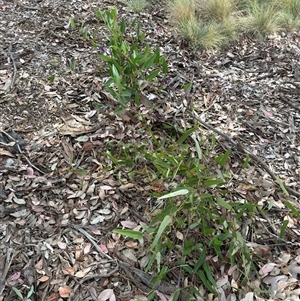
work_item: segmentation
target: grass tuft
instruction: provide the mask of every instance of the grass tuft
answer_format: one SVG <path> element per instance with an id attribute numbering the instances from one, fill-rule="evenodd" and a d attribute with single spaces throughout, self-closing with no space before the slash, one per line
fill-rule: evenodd
<path id="1" fill-rule="evenodd" d="M 169 12 L 169 16 L 172 23 L 179 25 L 183 23 L 183 22 L 187 22 L 195 17 L 196 5 L 194 0 L 169 0 L 167 3 L 167 7 Z"/>
<path id="2" fill-rule="evenodd" d="M 236 1 L 234 0 L 198 0 L 197 3 L 197 7 L 199 8 L 201 19 L 208 20 L 213 20 L 222 21 L 230 17 L 231 13 L 232 14 L 236 7 Z"/>
<path id="3" fill-rule="evenodd" d="M 275 32 L 281 30 L 280 19 L 280 14 L 276 9 L 274 5 L 270 5 L 270 3 L 261 3 L 256 0 L 249 2 L 248 15 L 242 19 L 242 23 L 244 32 L 258 36 L 266 36 Z"/>
<path id="4" fill-rule="evenodd" d="M 227 45 L 231 42 L 238 39 L 244 33 L 260 37 L 266 36 L 284 29 L 291 30 L 297 29 L 300 25 L 300 0 L 168 0 L 168 8 L 170 20 L 176 27 L 186 40 L 190 41 L 191 45 L 206 49 L 212 48 L 216 49 Z"/>
<path id="5" fill-rule="evenodd" d="M 193 47 L 202 49 L 206 50 L 207 49 L 217 49 L 221 48 L 224 43 L 225 39 L 220 26 L 217 22 L 203 23 L 200 22 L 194 17 L 186 21 L 181 23 L 181 34 L 190 42 Z"/>
<path id="6" fill-rule="evenodd" d="M 148 4 L 147 0 L 126 0 L 125 2 L 128 7 L 134 12 L 137 13 L 143 11 L 148 5 Z"/>

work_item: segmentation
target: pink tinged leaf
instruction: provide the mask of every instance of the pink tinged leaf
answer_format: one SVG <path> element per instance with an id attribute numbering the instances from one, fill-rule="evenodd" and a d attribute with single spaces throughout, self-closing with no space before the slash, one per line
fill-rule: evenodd
<path id="1" fill-rule="evenodd" d="M 277 264 L 272 263 L 268 263 L 266 264 L 260 269 L 259 274 L 261 275 L 265 275 L 272 271 L 274 267 Z"/>
<path id="2" fill-rule="evenodd" d="M 121 221 L 121 225 L 126 228 L 131 229 L 133 229 L 137 227 L 137 224 L 136 223 L 132 221 L 127 220 L 125 221 Z"/>
<path id="3" fill-rule="evenodd" d="M 88 254 L 90 252 L 91 248 L 91 243 L 90 243 L 86 244 L 86 246 L 84 248 L 84 252 L 83 250 L 84 254 Z"/>
<path id="4" fill-rule="evenodd" d="M 99 246 L 102 251 L 107 254 L 108 252 L 108 250 L 106 246 L 102 244 L 99 245 Z"/>
<path id="5" fill-rule="evenodd" d="M 94 301 L 98 300 L 97 299 L 97 293 L 95 288 L 91 286 L 88 287 L 88 288 L 91 296 Z"/>
<path id="6" fill-rule="evenodd" d="M 228 282 L 228 275 L 225 275 L 223 276 L 219 279 L 218 280 L 216 283 L 218 288 L 223 286 L 224 285 Z"/>
<path id="7" fill-rule="evenodd" d="M 99 229 L 95 227 L 91 227 L 90 230 L 93 234 L 97 235 L 101 235 L 102 233 Z"/>
<path id="8" fill-rule="evenodd" d="M 112 289 L 106 289 L 102 291 L 99 295 L 97 299 L 97 301 L 105 301 L 109 299 L 110 299 L 110 298 L 114 293 Z"/>
<path id="9" fill-rule="evenodd" d="M 30 178 L 35 178 L 36 176 L 35 177 L 33 168 L 29 167 L 27 169 L 27 176 L 25 177 Z"/>
<path id="10" fill-rule="evenodd" d="M 269 117 L 273 117 L 273 116 L 272 112 L 269 112 L 265 110 L 262 110 L 265 115 L 265 116 Z"/>
<path id="11" fill-rule="evenodd" d="M 110 186 L 106 185 L 103 185 L 99 187 L 103 190 L 109 190 L 114 189 Z"/>
<path id="12" fill-rule="evenodd" d="M 21 272 L 17 272 L 13 274 L 9 277 L 9 280 L 18 280 L 20 278 Z"/>
<path id="13" fill-rule="evenodd" d="M 120 209 L 119 208 L 117 203 L 115 203 L 117 202 L 113 200 L 112 203 L 113 208 L 116 210 Z"/>
<path id="14" fill-rule="evenodd" d="M 227 274 L 230 276 L 232 275 L 237 268 L 237 266 L 234 266 L 229 269 Z"/>
<path id="15" fill-rule="evenodd" d="M 66 243 L 61 242 L 57 242 L 57 246 L 58 245 L 60 249 L 66 249 L 67 246 Z"/>
<path id="16" fill-rule="evenodd" d="M 116 297 L 114 293 L 110 298 L 109 300 L 112 301 L 116 301 Z"/>

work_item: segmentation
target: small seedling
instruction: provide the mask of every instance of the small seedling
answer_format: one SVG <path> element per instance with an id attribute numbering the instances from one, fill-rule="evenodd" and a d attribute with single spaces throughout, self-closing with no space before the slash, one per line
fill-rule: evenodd
<path id="1" fill-rule="evenodd" d="M 109 46 L 107 53 L 98 53 L 99 58 L 107 63 L 107 70 L 110 75 L 104 85 L 114 98 L 120 103 L 123 108 L 130 102 L 134 101 L 138 106 L 140 103 L 141 84 L 147 82 L 153 82 L 159 75 L 168 71 L 168 67 L 164 56 L 160 52 L 159 46 L 152 50 L 149 44 L 145 44 L 145 34 L 140 31 L 140 25 L 134 20 L 128 28 L 124 19 L 118 20 L 117 13 L 117 9 L 114 8 L 104 12 L 100 10 L 96 11 L 96 16 L 104 22 L 108 33 L 106 36 Z M 134 34 L 128 34 L 134 30 Z"/>

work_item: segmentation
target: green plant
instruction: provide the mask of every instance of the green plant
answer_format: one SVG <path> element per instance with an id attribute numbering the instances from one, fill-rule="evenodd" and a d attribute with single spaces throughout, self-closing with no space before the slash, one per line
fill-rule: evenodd
<path id="1" fill-rule="evenodd" d="M 210 143 L 204 139 L 200 139 L 196 127 L 183 131 L 169 128 L 164 139 L 150 131 L 147 136 L 151 138 L 152 149 L 148 149 L 149 141 L 138 145 L 122 145 L 121 149 L 107 153 L 108 157 L 116 166 L 116 171 L 126 173 L 133 180 L 136 176 L 139 181 L 154 185 L 151 195 L 156 198 L 156 205 L 153 209 L 153 218 L 150 224 L 143 227 L 140 233 L 136 231 L 116 229 L 114 232 L 136 239 L 143 237 L 148 243 L 150 249 L 146 270 L 156 273 L 151 282 L 156 286 L 167 278 L 172 269 L 179 269 L 181 276 L 178 280 L 179 284 L 185 279 L 189 279 L 189 291 L 199 294 L 197 289 L 199 283 L 203 284 L 208 292 L 216 295 L 216 288 L 215 277 L 218 273 L 218 267 L 222 265 L 228 269 L 237 265 L 241 271 L 240 280 L 246 284 L 251 274 L 255 271 L 250 251 L 246 245 L 240 231 L 241 219 L 247 216 L 252 219 L 257 213 L 257 206 L 246 201 L 240 202 L 231 200 L 231 193 L 227 188 L 231 175 L 228 167 L 231 151 L 229 150 L 222 154 L 215 154 L 215 138 Z M 172 266 L 168 261 L 172 256 L 176 258 L 175 262 Z M 243 166 L 247 167 L 249 157 L 245 159 Z M 160 188 L 155 188 L 157 181 L 161 184 Z"/>
<path id="2" fill-rule="evenodd" d="M 242 24 L 245 32 L 248 33 L 253 34 L 257 36 L 265 36 L 269 34 L 273 33 L 281 29 L 280 22 L 280 15 L 278 11 L 275 6 L 270 3 L 261 3 L 257 0 L 254 0 L 249 3 L 248 10 L 248 15 L 242 19 Z"/>
<path id="3" fill-rule="evenodd" d="M 167 4 L 167 8 L 169 13 L 169 17 L 172 23 L 178 24 L 177 25 L 187 21 L 195 17 L 196 7 L 196 5 L 195 0 L 168 0 Z"/>
<path id="4" fill-rule="evenodd" d="M 140 32 L 140 26 L 135 20 L 131 23 L 130 30 L 127 30 L 124 18 L 119 22 L 117 15 L 117 9 L 114 8 L 104 12 L 97 10 L 96 13 L 97 18 L 103 20 L 108 31 L 107 38 L 109 45 L 108 54 L 99 53 L 99 58 L 106 62 L 108 66 L 107 70 L 109 74 L 109 79 L 105 82 L 105 86 L 114 98 L 120 103 L 123 108 L 130 102 L 134 100 L 136 104 L 140 104 L 141 83 L 154 81 L 157 76 L 162 73 L 166 73 L 168 69 L 165 57 L 161 54 L 158 46 L 152 51 L 149 44 L 145 44 L 145 34 Z M 128 34 L 134 29 L 134 34 Z"/>
<path id="5" fill-rule="evenodd" d="M 12 288 L 13 290 L 21 300 L 28 301 L 30 301 L 30 297 L 33 295 L 34 291 L 34 286 L 31 286 L 30 289 L 27 294 L 26 297 L 22 295 L 22 293 L 17 288 L 13 287 Z"/>
<path id="6" fill-rule="evenodd" d="M 143 11 L 148 5 L 148 4 L 147 0 L 127 0 L 125 1 L 127 5 L 130 9 L 131 9 L 136 13 Z"/>
<path id="7" fill-rule="evenodd" d="M 217 22 L 213 21 L 206 23 L 199 21 L 195 18 L 190 19 L 181 23 L 180 30 L 181 34 L 196 48 L 205 49 L 218 49 L 222 47 L 228 40 L 224 34 L 225 32 L 224 30 Z M 229 28 L 227 26 L 227 31 Z"/>
<path id="8" fill-rule="evenodd" d="M 197 7 L 199 7 L 201 18 L 201 19 L 222 21 L 231 16 L 236 7 L 236 0 L 198 0 L 197 3 Z"/>

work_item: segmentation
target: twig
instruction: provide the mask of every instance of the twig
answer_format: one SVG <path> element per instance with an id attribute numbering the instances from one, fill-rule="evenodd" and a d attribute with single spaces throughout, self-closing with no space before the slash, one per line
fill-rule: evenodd
<path id="1" fill-rule="evenodd" d="M 5 280 L 13 259 L 15 255 L 13 253 L 11 258 L 10 258 L 12 251 L 12 249 L 10 248 L 7 249 L 6 257 L 6 261 L 4 269 L 1 277 L 0 278 L 0 296 L 1 296 L 3 291 L 5 288 Z M 3 260 L 3 256 L 1 259 Z"/>
<path id="2" fill-rule="evenodd" d="M 227 141 L 235 148 L 245 154 L 249 155 L 249 157 L 255 161 L 265 169 L 265 170 L 271 177 L 275 182 L 278 185 L 277 181 L 278 179 L 276 175 L 270 170 L 269 166 L 258 157 L 250 152 L 245 150 L 245 149 L 241 144 L 237 143 L 233 140 L 229 136 L 218 130 L 209 124 L 199 118 L 193 110 L 192 107 L 192 101 L 193 100 L 189 99 L 189 106 L 188 113 L 196 120 L 209 129 L 221 136 Z M 293 189 L 285 185 L 285 189 L 291 194 L 295 196 L 300 197 L 300 192 L 296 191 Z M 189 97 L 189 92 L 187 92 L 187 97 Z"/>
<path id="3" fill-rule="evenodd" d="M 74 229 L 75 229 L 80 232 L 92 243 L 95 248 L 99 253 L 101 256 L 113 261 L 114 261 L 113 258 L 103 252 L 95 241 L 93 237 L 83 229 L 77 225 L 74 225 Z"/>
<path id="4" fill-rule="evenodd" d="M 11 42 L 8 50 L 8 54 L 11 59 L 11 60 L 13 64 L 13 76 L 12 80 L 10 84 L 10 89 L 12 89 L 14 85 L 17 73 L 17 69 L 16 65 L 12 52 L 12 42 Z"/>
<path id="5" fill-rule="evenodd" d="M 74 297 L 75 293 L 79 287 L 81 285 L 86 281 L 92 279 L 105 278 L 109 277 L 115 273 L 119 270 L 119 266 L 117 261 L 112 258 L 108 255 L 103 252 L 97 244 L 92 236 L 83 229 L 77 225 L 74 225 L 74 229 L 75 229 L 80 232 L 90 241 L 101 256 L 106 258 L 117 263 L 117 267 L 112 270 L 108 273 L 104 274 L 95 274 L 85 277 L 78 283 L 77 283 L 72 292 L 68 300 L 70 301 L 73 295 Z"/>

